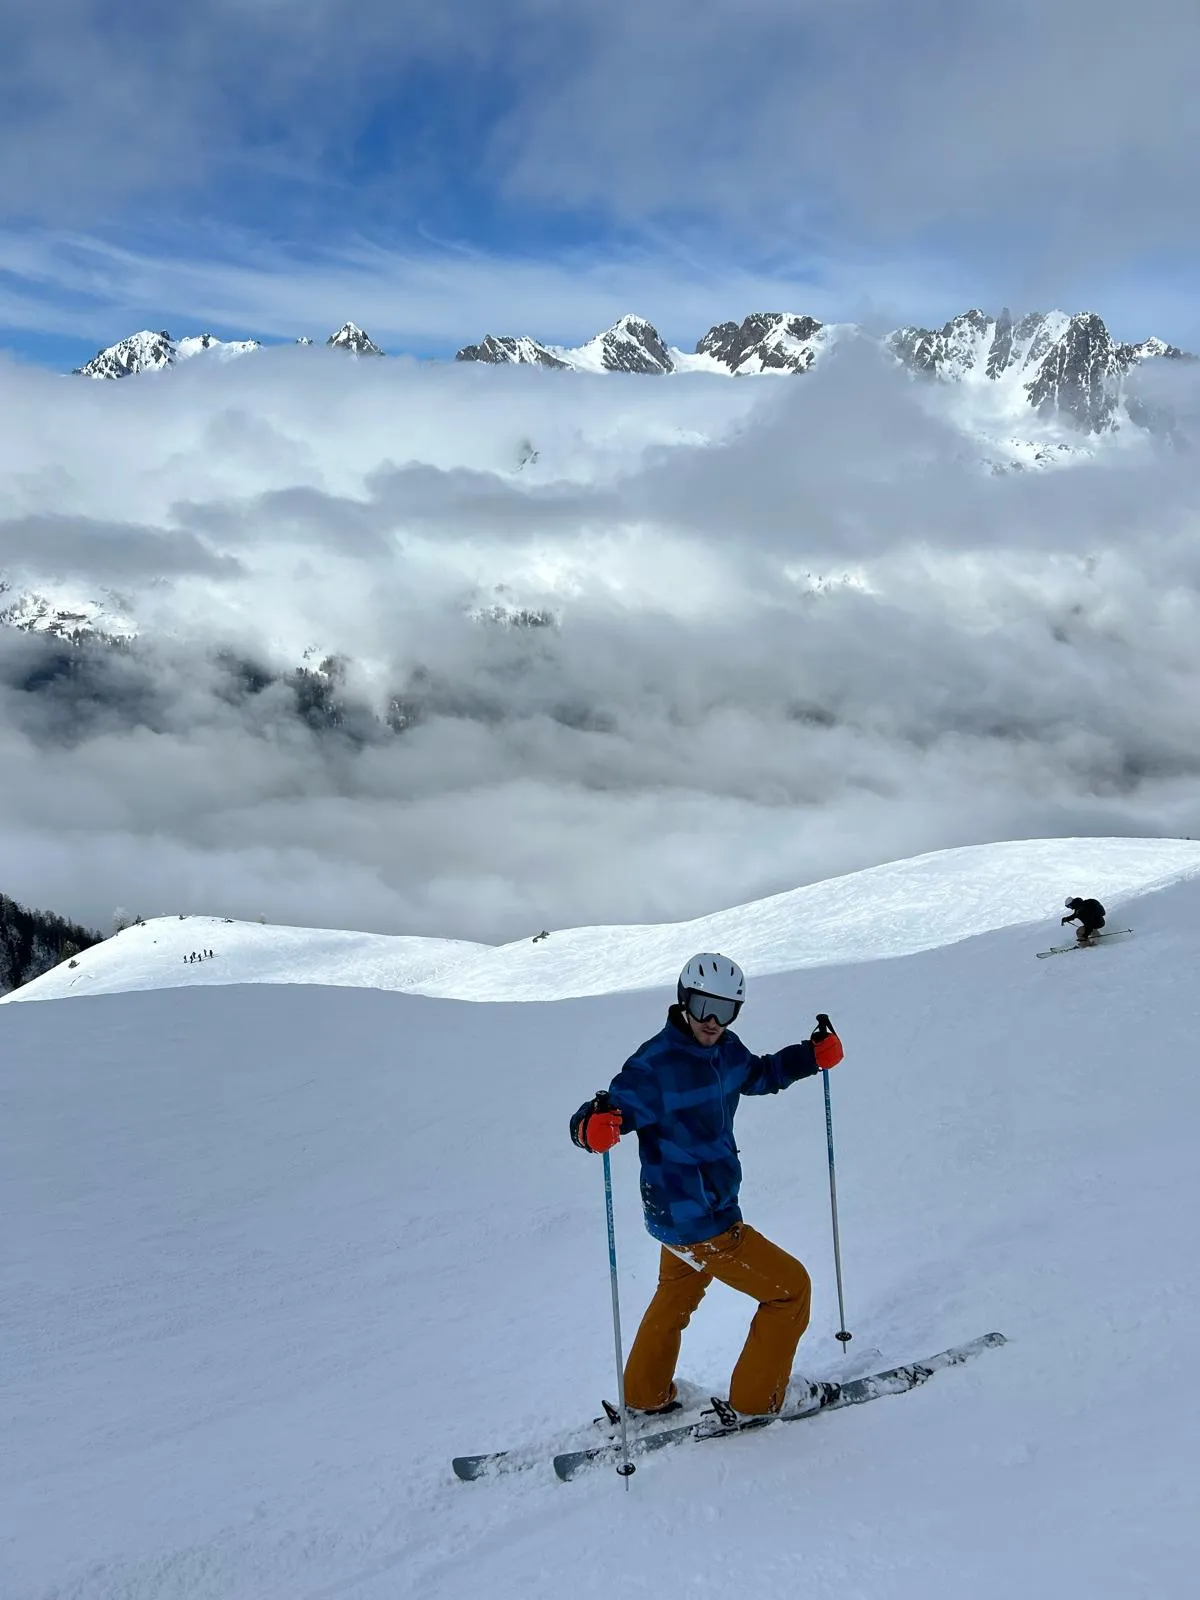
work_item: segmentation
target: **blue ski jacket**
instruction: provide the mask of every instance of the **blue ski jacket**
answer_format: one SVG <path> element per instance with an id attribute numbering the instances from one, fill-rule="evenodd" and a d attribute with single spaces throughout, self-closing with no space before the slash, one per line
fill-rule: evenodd
<path id="1" fill-rule="evenodd" d="M 738 1197 L 742 1175 L 732 1122 L 741 1096 L 775 1093 L 818 1071 L 811 1042 L 806 1040 L 769 1055 L 754 1056 L 736 1035 L 727 1029 L 712 1047 L 698 1044 L 676 1006 L 671 1007 L 665 1027 L 636 1050 L 610 1085 L 610 1098 L 622 1117 L 622 1133 L 636 1130 L 639 1140 L 642 1200 L 648 1232 L 666 1246 L 684 1246 L 712 1238 L 742 1220 Z"/>

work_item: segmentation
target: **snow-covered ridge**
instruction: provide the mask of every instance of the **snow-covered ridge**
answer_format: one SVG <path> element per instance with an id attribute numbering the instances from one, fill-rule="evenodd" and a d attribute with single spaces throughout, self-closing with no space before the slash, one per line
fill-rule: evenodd
<path id="1" fill-rule="evenodd" d="M 1018 411 L 1031 405 L 1042 417 L 1066 417 L 1084 432 L 1099 433 L 1113 427 L 1122 401 L 1121 380 L 1131 369 L 1147 359 L 1195 360 L 1157 337 L 1134 344 L 1117 343 L 1098 314 L 1034 313 L 1015 320 L 1006 308 L 997 318 L 975 309 L 948 321 L 939 331 L 907 326 L 890 335 L 887 344 L 906 366 L 944 381 L 978 387 L 993 387 L 998 394 L 1007 394 Z"/>
<path id="2" fill-rule="evenodd" d="M 142 330 L 99 352 L 90 361 L 75 370 L 75 374 L 98 379 L 114 379 L 151 371 L 157 371 L 203 354 L 212 359 L 233 359 L 261 347 L 258 340 L 222 341 L 207 333 L 175 339 L 166 331 Z"/>
<path id="3" fill-rule="evenodd" d="M 537 1002 L 669 986 L 688 955 L 702 947 L 733 952 L 752 976 L 906 956 L 1012 926 L 1040 922 L 1044 937 L 1056 932 L 1064 896 L 1071 891 L 1095 894 L 1113 908 L 1122 901 L 1200 874 L 1200 840 L 1096 838 L 1009 842 L 941 851 L 878 866 L 677 924 L 569 929 L 496 947 L 451 940 L 278 927 L 200 916 L 159 918 L 125 930 L 21 988 L 6 999 L 19 1002 L 199 984 L 291 983 L 384 989 L 457 1000 Z M 211 947 L 215 955 L 199 961 L 188 958 Z"/>
<path id="4" fill-rule="evenodd" d="M 527 336 L 488 335 L 478 344 L 465 346 L 457 352 L 456 361 L 541 366 L 562 370 L 635 373 L 657 375 L 686 372 L 704 372 L 728 375 L 807 372 L 842 329 L 842 325 L 823 325 L 810 316 L 788 312 L 753 313 L 741 322 L 716 324 L 698 342 L 692 354 L 667 345 L 657 328 L 648 319 L 631 314 L 621 317 L 611 328 L 578 346 L 549 345 Z"/>
<path id="5" fill-rule="evenodd" d="M 41 592 L 22 592 L 14 595 L 7 581 L 0 575 L 0 626 L 9 626 L 26 632 L 51 635 L 73 643 L 88 637 L 128 640 L 136 637 L 137 629 L 123 601 L 113 593 L 106 593 L 101 600 L 68 592 L 58 592 L 53 598 Z"/>
<path id="6" fill-rule="evenodd" d="M 1124 421 L 1169 432 L 1171 420 L 1152 416 L 1124 393 L 1123 378 L 1143 361 L 1196 359 L 1156 336 L 1134 344 L 1116 342 L 1097 313 L 1034 312 L 1016 319 L 1005 309 L 997 317 L 973 308 L 934 330 L 907 325 L 885 336 L 881 345 L 910 371 L 973 391 L 993 415 L 1009 414 L 1018 425 L 1033 411 L 1043 420 L 1060 421 L 1085 434 L 1111 432 Z M 493 365 L 531 365 L 564 371 L 650 375 L 706 373 L 730 376 L 801 374 L 813 371 L 840 337 L 868 337 L 853 324 L 823 324 L 806 313 L 754 312 L 741 321 L 713 325 L 690 353 L 668 346 L 656 326 L 641 316 L 626 314 L 607 330 L 577 346 L 551 345 L 528 335 L 486 335 L 480 342 L 459 348 L 455 360 Z M 101 352 L 76 372 L 94 378 L 116 378 L 162 369 L 204 351 L 226 359 L 259 348 L 255 340 L 224 343 L 207 334 L 173 341 L 168 334 L 143 331 Z M 324 342 L 356 356 L 383 356 L 383 350 L 355 323 L 347 322 Z M 1031 453 L 1020 441 L 1014 459 Z"/>
<path id="7" fill-rule="evenodd" d="M 1123 415 L 1141 426 L 1151 421 L 1124 398 L 1122 380 L 1131 369 L 1149 359 L 1192 360 L 1186 353 L 1154 336 L 1137 344 L 1117 343 L 1096 313 L 1033 313 L 1015 321 L 1007 310 L 995 316 L 973 309 L 949 321 L 939 331 L 907 326 L 884 337 L 883 346 L 912 372 L 987 393 L 988 409 L 1028 418 L 1031 407 L 1042 419 L 1064 421 L 1077 430 L 1094 435 L 1117 427 Z M 716 324 L 697 343 L 694 354 L 667 347 L 657 329 L 642 317 L 626 316 L 605 333 L 577 348 L 545 344 L 527 336 L 493 336 L 459 350 L 456 360 L 502 364 L 533 364 L 569 370 L 668 373 L 704 372 L 735 376 L 808 373 L 841 336 L 867 337 L 854 325 L 823 324 L 811 316 L 790 312 L 749 314 L 742 322 Z"/>
<path id="8" fill-rule="evenodd" d="M 200 355 L 213 359 L 230 360 L 262 348 L 259 340 L 222 341 L 209 333 L 175 339 L 166 331 L 142 330 L 99 352 L 72 374 L 98 379 L 117 379 L 162 370 Z M 326 345 L 356 355 L 382 356 L 383 352 L 362 329 L 352 322 L 347 322 L 327 338 Z M 295 343 L 312 346 L 312 339 L 302 335 Z"/>

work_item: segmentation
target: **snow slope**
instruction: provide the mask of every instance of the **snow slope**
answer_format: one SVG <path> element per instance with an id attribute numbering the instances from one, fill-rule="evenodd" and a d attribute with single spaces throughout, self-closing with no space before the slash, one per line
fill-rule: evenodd
<path id="1" fill-rule="evenodd" d="M 671 985 L 684 959 L 697 948 L 735 949 L 748 972 L 754 975 L 906 955 L 1003 927 L 1042 920 L 1061 906 L 1065 889 L 1082 884 L 1108 904 L 1200 871 L 1200 842 L 1180 839 L 1083 839 L 1005 842 L 936 852 L 849 874 L 690 921 L 649 926 L 576 928 L 496 947 L 460 941 L 273 927 L 206 917 L 153 919 L 80 954 L 75 969 L 62 965 L 5 998 L 15 1002 L 191 984 L 308 983 L 390 989 L 474 1001 L 542 1001 Z M 214 959 L 189 965 L 188 953 L 214 948 Z"/>
<path id="2" fill-rule="evenodd" d="M 253 983 L 93 996 L 72 1005 L 13 1005 L 0 1012 L 0 1338 L 5 1353 L 4 1448 L 0 1453 L 0 1594 L 7 1600 L 464 1600 L 779 1594 L 899 1600 L 1180 1597 L 1194 1594 L 1200 1505 L 1194 1462 L 1200 1395 L 1194 1361 L 1200 1185 L 1195 1154 L 1200 889 L 1196 857 L 1167 841 L 1100 841 L 1082 882 L 1083 841 L 1066 841 L 1041 925 L 1013 898 L 970 929 L 944 913 L 964 891 L 963 851 L 856 880 L 873 916 L 860 927 L 849 880 L 841 880 L 847 928 L 834 963 L 788 970 L 774 901 L 761 906 L 756 978 L 738 1032 L 760 1050 L 805 1034 L 817 1009 L 831 1011 L 848 1048 L 832 1086 L 851 1360 L 916 1357 L 995 1327 L 1012 1342 L 910 1395 L 758 1436 L 671 1452 L 643 1464 L 627 1490 L 610 1470 L 561 1486 L 546 1467 L 492 1483 L 458 1484 L 447 1463 L 456 1451 L 575 1437 L 613 1381 L 601 1166 L 568 1144 L 566 1117 L 661 1020 L 663 992 L 610 993 L 546 1004 L 471 1004 L 407 993 Z M 809 1262 L 815 1281 L 814 1317 L 799 1363 L 812 1376 L 839 1371 L 820 1087 L 812 1081 L 739 1110 L 746 1215 Z M 1130 941 L 1041 962 L 1063 893 L 1100 890 L 1106 849 Z M 716 1286 L 685 1336 L 681 1375 L 721 1391 L 747 1324 L 746 1302 Z M 627 1329 L 651 1292 L 656 1253 L 639 1225 L 634 1148 L 614 1151 L 618 1248 Z M 1051 845 L 993 846 L 992 885 L 1045 878 Z M 602 930 L 612 973 L 640 972 L 647 930 Z M 900 955 L 913 927 L 936 918 L 947 938 Z M 110 942 L 136 963 L 145 928 Z M 734 914 L 751 941 L 755 908 Z"/>
<path id="3" fill-rule="evenodd" d="M 324 929 L 290 928 L 195 915 L 186 917 L 159 918 L 133 926 L 77 955 L 75 968 L 65 963 L 0 1001 L 49 999 L 177 986 L 264 983 L 315 984 L 424 992 L 425 984 L 436 984 L 442 970 L 491 947 L 463 941 L 414 937 L 391 937 Z M 191 963 L 188 957 L 211 948 L 213 957 Z"/>

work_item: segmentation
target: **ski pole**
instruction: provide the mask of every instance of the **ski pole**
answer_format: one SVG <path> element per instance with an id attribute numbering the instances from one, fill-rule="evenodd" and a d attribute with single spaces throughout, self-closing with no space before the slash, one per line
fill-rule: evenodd
<path id="1" fill-rule="evenodd" d="M 603 1154 L 603 1166 L 610 1272 L 617 1385 L 621 1432 L 621 1460 L 616 1470 L 625 1479 L 628 1490 L 628 1479 L 636 1469 L 629 1455 L 623 1367 L 623 1356 L 620 1320 L 617 1264 L 615 1240 L 610 1157 L 607 1149 Z M 598 1109 L 606 1109 L 609 1097 L 604 1091 L 596 1095 L 595 1103 Z"/>
<path id="2" fill-rule="evenodd" d="M 846 1331 L 838 1220 L 834 1145 L 829 1072 L 825 1071 L 821 1075 L 823 1080 L 827 1139 L 833 1244 L 839 1311 L 839 1330 L 835 1336 L 844 1346 L 852 1339 L 852 1334 Z M 828 1016 L 824 1014 L 817 1014 L 818 1030 L 816 1037 L 825 1037 L 832 1029 Z"/>

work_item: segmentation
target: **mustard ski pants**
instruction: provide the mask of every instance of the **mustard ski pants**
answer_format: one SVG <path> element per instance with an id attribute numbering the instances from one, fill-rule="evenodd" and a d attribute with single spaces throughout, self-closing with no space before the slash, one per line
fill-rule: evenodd
<path id="1" fill-rule="evenodd" d="M 778 1410 L 783 1404 L 796 1347 L 809 1322 L 812 1283 L 804 1265 L 743 1222 L 711 1239 L 687 1246 L 662 1249 L 658 1286 L 636 1334 L 625 1368 L 625 1403 L 634 1408 L 651 1409 L 663 1406 L 673 1397 L 673 1380 L 682 1334 L 713 1278 L 752 1297 L 758 1304 L 746 1342 L 731 1377 L 729 1403 L 741 1413 L 758 1414 Z"/>

